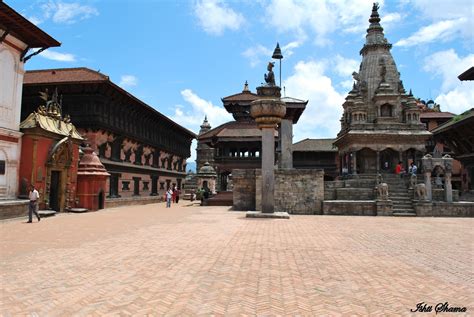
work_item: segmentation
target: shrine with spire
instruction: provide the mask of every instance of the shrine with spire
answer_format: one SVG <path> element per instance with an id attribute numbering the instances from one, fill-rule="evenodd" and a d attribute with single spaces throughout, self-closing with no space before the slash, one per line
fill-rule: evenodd
<path id="1" fill-rule="evenodd" d="M 420 121 L 420 109 L 411 92 L 406 93 L 395 62 L 390 52 L 392 46 L 385 38 L 378 11 L 379 5 L 374 3 L 369 21 L 371 26 L 367 29 L 366 42 L 360 52 L 362 56 L 359 72 L 353 72 L 354 84 L 352 90 L 349 92 L 343 105 L 344 110 L 341 120 L 341 129 L 334 143 L 338 147 L 340 173 L 346 172 L 350 174 L 364 173 L 393 172 L 395 165 L 401 160 L 408 171 L 408 164 L 413 161 L 419 163 L 425 150 L 425 142 L 431 135 Z"/>

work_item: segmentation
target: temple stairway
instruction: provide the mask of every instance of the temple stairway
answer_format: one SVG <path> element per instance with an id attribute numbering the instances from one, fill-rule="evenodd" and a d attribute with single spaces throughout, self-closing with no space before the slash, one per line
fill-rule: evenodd
<path id="1" fill-rule="evenodd" d="M 187 176 L 184 183 L 183 184 L 184 194 L 183 199 L 186 200 L 190 200 L 191 198 L 191 194 L 192 192 L 196 193 L 198 188 L 197 180 L 197 176 L 193 174 Z"/>
<path id="2" fill-rule="evenodd" d="M 398 175 L 392 174 L 383 174 L 383 182 L 388 184 L 389 199 L 391 199 L 393 203 L 393 216 L 416 216 L 416 213 L 413 207 L 412 200 L 412 195 L 407 188 L 406 181 Z"/>

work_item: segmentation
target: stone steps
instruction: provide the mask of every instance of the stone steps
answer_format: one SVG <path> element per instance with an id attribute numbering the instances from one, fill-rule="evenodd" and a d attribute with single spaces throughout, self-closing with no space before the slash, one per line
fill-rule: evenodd
<path id="1" fill-rule="evenodd" d="M 393 211 L 393 216 L 416 216 L 415 209 L 414 211 L 411 195 L 408 190 L 406 186 L 405 180 L 401 178 L 397 175 L 392 175 L 387 178 L 384 178 L 384 182 L 387 183 L 389 192 L 389 197 L 392 201 L 393 205 L 392 213 Z"/>
<path id="2" fill-rule="evenodd" d="M 417 214 L 413 211 L 397 211 L 393 210 L 393 214 L 391 215 L 398 217 L 415 217 L 416 215 Z"/>

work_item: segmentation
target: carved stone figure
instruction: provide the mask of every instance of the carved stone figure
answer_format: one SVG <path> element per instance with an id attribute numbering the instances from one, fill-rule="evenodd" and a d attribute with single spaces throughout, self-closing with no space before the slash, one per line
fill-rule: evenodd
<path id="1" fill-rule="evenodd" d="M 265 82 L 270 86 L 275 86 L 275 79 L 273 71 L 274 63 L 270 62 L 269 61 L 267 68 L 268 72 L 269 73 L 264 75 Z"/>
<path id="2" fill-rule="evenodd" d="M 388 184 L 386 183 L 381 183 L 377 185 L 377 196 L 378 200 L 388 200 Z"/>
<path id="3" fill-rule="evenodd" d="M 415 186 L 415 192 L 417 200 L 427 200 L 427 195 L 426 188 L 424 183 L 420 183 Z"/>
<path id="4" fill-rule="evenodd" d="M 412 174 L 410 177 L 410 179 L 409 188 L 412 189 L 416 187 L 417 181 L 417 176 Z"/>
<path id="5" fill-rule="evenodd" d="M 435 187 L 439 189 L 442 189 L 443 187 L 443 183 L 441 178 L 439 174 L 437 174 L 435 180 Z"/>

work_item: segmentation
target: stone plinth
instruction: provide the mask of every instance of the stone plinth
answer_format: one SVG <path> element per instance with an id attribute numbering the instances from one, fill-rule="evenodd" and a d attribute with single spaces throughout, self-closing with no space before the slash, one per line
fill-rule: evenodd
<path id="1" fill-rule="evenodd" d="M 391 200 L 377 200 L 375 201 L 376 207 L 377 216 L 392 216 L 393 214 L 393 204 Z"/>
<path id="2" fill-rule="evenodd" d="M 256 188 L 255 173 L 255 169 L 232 169 L 232 175 L 234 184 L 233 193 L 233 210 L 241 211 L 256 210 L 255 197 Z"/>
<path id="3" fill-rule="evenodd" d="M 275 219 L 289 219 L 290 217 L 288 213 L 286 212 L 277 212 L 267 213 L 255 211 L 249 211 L 246 213 L 246 217 L 249 218 L 256 218 Z"/>
<path id="4" fill-rule="evenodd" d="M 371 200 L 365 201 L 334 200 L 330 201 L 323 201 L 323 215 L 348 215 L 369 216 L 373 216 L 377 215 L 375 201 Z"/>
<path id="5" fill-rule="evenodd" d="M 417 216 L 432 217 L 474 217 L 474 202 L 455 202 L 451 203 L 443 202 L 432 202 L 418 201 L 414 202 L 414 206 Z"/>
<path id="6" fill-rule="evenodd" d="M 322 202 L 324 199 L 324 171 L 313 169 L 284 169 L 275 171 L 275 209 L 279 211 L 287 212 L 291 214 L 322 214 Z"/>

